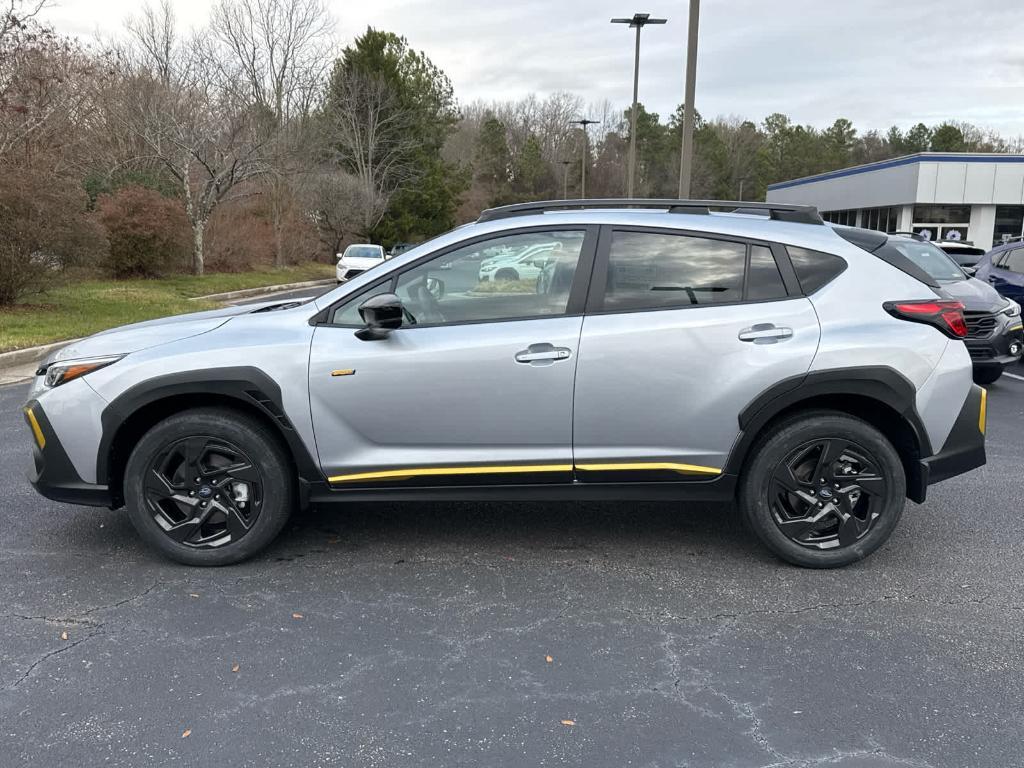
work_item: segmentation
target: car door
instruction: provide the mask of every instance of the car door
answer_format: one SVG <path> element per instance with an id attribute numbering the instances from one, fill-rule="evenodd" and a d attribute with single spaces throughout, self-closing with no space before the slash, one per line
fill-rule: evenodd
<path id="1" fill-rule="evenodd" d="M 821 331 L 812 304 L 801 293 L 792 266 L 781 246 L 672 230 L 620 227 L 603 230 L 581 337 L 574 403 L 574 461 L 579 482 L 708 480 L 720 474 L 738 433 L 738 413 L 768 387 L 809 370 Z"/>
<path id="2" fill-rule="evenodd" d="M 334 308 L 314 332 L 309 363 L 310 404 L 320 462 L 333 487 L 398 486 L 570 482 L 572 474 L 572 395 L 582 314 L 598 228 L 527 229 L 479 238 L 422 258 Z M 484 249 L 521 249 L 554 240 L 562 244 L 553 280 L 483 283 L 478 276 L 479 262 Z M 405 323 L 383 340 L 362 341 L 353 334 L 361 325 L 357 306 L 372 294 L 396 292 L 404 304 Z"/>

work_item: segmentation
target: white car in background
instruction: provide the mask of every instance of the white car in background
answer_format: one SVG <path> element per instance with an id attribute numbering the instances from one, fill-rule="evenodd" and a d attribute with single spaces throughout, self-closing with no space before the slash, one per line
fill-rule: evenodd
<path id="1" fill-rule="evenodd" d="M 561 249 L 561 243 L 549 242 L 530 246 L 516 253 L 489 258 L 481 262 L 479 270 L 479 280 L 483 282 L 490 281 L 506 281 L 535 280 Z"/>
<path id="2" fill-rule="evenodd" d="M 386 261 L 386 255 L 382 246 L 373 244 L 365 244 L 361 243 L 348 245 L 344 252 L 338 256 L 338 263 L 336 269 L 337 283 L 342 283 Z"/>

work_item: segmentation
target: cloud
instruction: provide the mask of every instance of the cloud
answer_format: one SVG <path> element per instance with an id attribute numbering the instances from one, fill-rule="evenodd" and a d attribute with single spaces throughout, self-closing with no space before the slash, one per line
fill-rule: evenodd
<path id="1" fill-rule="evenodd" d="M 954 119 L 971 121 L 1013 137 L 1024 133 L 1024 57 L 1019 52 L 1024 30 L 1024 14 L 1012 13 L 1008 0 L 947 0 L 827 2 L 820 0 L 718 0 L 702 4 L 696 107 L 707 117 L 730 113 L 757 120 L 772 112 L 784 112 L 797 122 L 823 126 L 840 116 L 850 118 L 861 131 Z M 331 0 L 342 45 L 369 25 L 403 34 L 447 72 L 462 103 L 568 90 L 581 95 L 587 104 L 608 100 L 624 108 L 632 98 L 633 31 L 608 21 L 640 9 L 669 19 L 668 25 L 644 29 L 642 36 L 640 98 L 650 110 L 666 116 L 682 101 L 687 4 L 684 0 L 659 0 L 635 7 L 620 0 L 384 0 L 360 4 Z M 65 0 L 46 12 L 59 29 L 83 36 L 95 27 L 95 0 Z M 200 0 L 174 0 L 184 27 L 203 24 L 208 4 Z M 105 17 L 116 22 L 135 10 L 134 0 L 107 0 Z"/>

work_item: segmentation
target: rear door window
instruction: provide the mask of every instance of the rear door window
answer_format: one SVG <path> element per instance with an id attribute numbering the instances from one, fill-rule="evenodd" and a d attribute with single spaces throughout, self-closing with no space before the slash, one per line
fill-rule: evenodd
<path id="1" fill-rule="evenodd" d="M 771 250 L 767 246 L 755 245 L 750 248 L 750 253 L 747 274 L 746 300 L 751 301 L 763 301 L 787 297 L 787 292 L 779 269 Z"/>
<path id="2" fill-rule="evenodd" d="M 747 246 L 743 243 L 683 235 L 628 231 L 614 231 L 610 248 L 603 304 L 604 311 L 623 311 L 717 304 L 742 301 Z"/>

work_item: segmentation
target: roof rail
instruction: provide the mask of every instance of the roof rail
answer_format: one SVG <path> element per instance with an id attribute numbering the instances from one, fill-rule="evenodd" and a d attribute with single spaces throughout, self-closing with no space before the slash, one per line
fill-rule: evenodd
<path id="1" fill-rule="evenodd" d="M 1000 240 L 998 243 L 994 243 L 994 246 L 1003 245 L 1019 241 L 1024 243 L 1024 235 L 1018 235 L 1009 237 L 1004 240 Z"/>
<path id="2" fill-rule="evenodd" d="M 599 198 L 529 202 L 491 208 L 483 211 L 477 219 L 477 223 L 530 214 L 564 210 L 574 210 L 598 208 L 631 208 L 664 209 L 671 213 L 710 214 L 712 209 L 723 209 L 728 212 L 749 214 L 765 213 L 771 219 L 788 222 L 824 225 L 823 220 L 814 206 L 740 201 L 629 198 Z"/>

